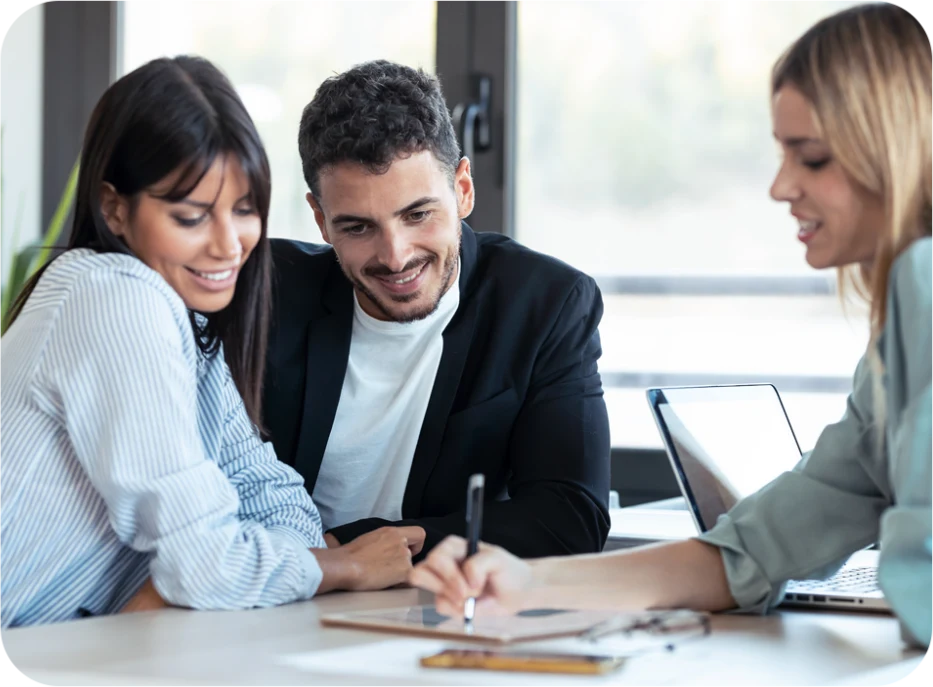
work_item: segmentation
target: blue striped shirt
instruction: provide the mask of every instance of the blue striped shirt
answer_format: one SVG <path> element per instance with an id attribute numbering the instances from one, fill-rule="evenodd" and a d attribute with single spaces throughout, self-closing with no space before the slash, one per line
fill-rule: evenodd
<path id="1" fill-rule="evenodd" d="M 20 315 L 2 339 L 2 399 L 0 405 L 2 449 L 0 625 L 8 627 L 76 618 L 82 608 L 95 614 L 119 611 L 150 575 L 157 590 L 168 603 L 202 609 L 225 609 L 275 605 L 312 596 L 323 575 L 309 547 L 324 547 L 319 515 L 297 472 L 277 460 L 271 445 L 262 443 L 248 417 L 221 353 L 209 358 L 199 352 L 184 302 L 159 274 L 131 256 L 77 249 L 60 256 L 47 269 Z"/>

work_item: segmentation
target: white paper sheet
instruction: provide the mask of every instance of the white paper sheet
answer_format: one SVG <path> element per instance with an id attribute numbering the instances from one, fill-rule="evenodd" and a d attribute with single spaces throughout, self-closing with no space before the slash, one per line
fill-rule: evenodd
<path id="1" fill-rule="evenodd" d="M 441 641 L 412 638 L 384 641 L 335 649 L 309 652 L 285 656 L 280 659 L 282 663 L 311 674 L 366 678 L 388 681 L 403 681 L 408 684 L 440 684 L 472 685 L 479 684 L 516 685 L 529 684 L 554 685 L 567 684 L 573 677 L 568 675 L 533 673 L 515 673 L 481 670 L 422 668 L 419 663 L 421 658 L 448 648 L 461 647 L 478 648 L 474 645 L 457 644 Z M 606 676 L 583 676 L 587 684 L 597 684 L 605 682 L 613 673 Z"/>
<path id="2" fill-rule="evenodd" d="M 490 650 L 630 656 L 638 665 L 632 664 L 636 673 L 646 668 L 654 674 L 672 655 L 664 649 L 668 643 L 676 644 L 678 653 L 687 647 L 693 655 L 702 638 L 695 632 L 682 632 L 661 636 L 638 633 L 627 636 L 619 634 L 609 636 L 594 642 L 575 637 L 519 643 L 505 646 L 416 638 L 402 638 L 340 648 L 306 652 L 282 657 L 279 662 L 311 674 L 340 676 L 345 679 L 354 677 L 425 684 L 529 684 L 565 684 L 570 680 L 585 680 L 587 684 L 617 680 L 620 673 L 629 669 L 628 662 L 619 669 L 604 676 L 575 676 L 556 674 L 503 672 L 499 671 L 425 668 L 420 666 L 420 658 L 451 648 L 477 648 Z"/>

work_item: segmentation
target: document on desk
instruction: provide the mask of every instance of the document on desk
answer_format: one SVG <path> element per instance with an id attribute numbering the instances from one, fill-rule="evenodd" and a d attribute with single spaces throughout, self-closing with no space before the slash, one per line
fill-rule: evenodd
<path id="1" fill-rule="evenodd" d="M 280 663 L 308 674 L 307 684 L 333 684 L 388 683 L 413 685 L 430 684 L 478 685 L 492 681 L 497 685 L 529 685 L 529 675 L 518 673 L 493 673 L 471 670 L 443 671 L 442 680 L 437 670 L 420 666 L 421 659 L 451 646 L 448 642 L 416 638 L 392 639 L 353 646 L 303 652 L 279 657 Z M 534 674 L 532 685 L 567 685 L 568 675 Z M 587 685 L 607 679 L 600 676 L 586 676 Z M 329 679 L 336 676 L 337 680 Z"/>
<path id="2" fill-rule="evenodd" d="M 421 667 L 422 658 L 456 646 L 450 642 L 414 638 L 394 639 L 367 644 L 283 656 L 279 662 L 303 672 L 320 675 L 406 680 L 410 685 L 463 684 L 467 685 L 488 684 L 493 674 L 488 671 L 466 670 L 441 670 Z M 625 663 L 617 672 L 604 676 L 579 676 L 536 674 L 532 678 L 526 673 L 495 672 L 494 684 L 506 687 L 528 685 L 533 678 L 535 685 L 591 685 L 622 678 L 629 684 L 652 686 L 683 684 L 685 671 L 683 660 L 688 659 L 691 665 L 690 684 L 719 687 L 722 683 L 721 666 L 703 660 L 702 651 L 698 661 L 696 646 L 691 646 L 692 651 L 678 652 L 679 661 L 671 661 L 671 655 L 659 651 L 644 653 Z M 594 649 L 598 652 L 601 646 L 607 648 L 602 639 Z M 593 645 L 577 649 L 594 651 Z M 534 645 L 521 644 L 523 650 Z M 562 651 L 567 649 L 566 643 L 558 649 Z"/>
<path id="3" fill-rule="evenodd" d="M 482 684 L 511 685 L 568 685 L 568 675 L 558 674 L 534 673 L 532 678 L 523 673 L 465 669 L 440 672 L 436 669 L 421 666 L 421 659 L 451 647 L 450 644 L 435 640 L 409 638 L 387 640 L 368 644 L 306 652 L 279 657 L 278 662 L 291 668 L 308 674 L 307 684 L 421 684 L 451 684 L 474 685 Z M 583 678 L 589 684 L 604 682 L 607 676 L 588 675 Z M 339 680 L 327 679 L 339 675 Z M 647 684 L 646 679 L 635 684 Z"/>

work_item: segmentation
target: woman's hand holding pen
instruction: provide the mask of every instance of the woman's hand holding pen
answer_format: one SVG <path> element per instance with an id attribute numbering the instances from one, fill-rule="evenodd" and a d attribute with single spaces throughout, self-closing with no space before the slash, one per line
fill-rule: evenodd
<path id="1" fill-rule="evenodd" d="M 435 593 L 437 611 L 442 614 L 455 617 L 462 615 L 466 599 L 476 597 L 476 610 L 479 615 L 490 615 L 516 612 L 525 607 L 533 581 L 531 565 L 497 546 L 481 543 L 476 554 L 467 558 L 467 541 L 459 536 L 449 536 L 433 549 L 424 561 L 415 566 L 409 577 L 409 583 Z"/>

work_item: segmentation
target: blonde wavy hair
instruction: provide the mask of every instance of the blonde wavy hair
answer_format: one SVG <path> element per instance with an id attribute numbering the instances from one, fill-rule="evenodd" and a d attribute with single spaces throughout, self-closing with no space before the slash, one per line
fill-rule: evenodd
<path id="1" fill-rule="evenodd" d="M 873 3 L 853 7 L 821 20 L 798 39 L 774 65 L 771 82 L 772 95 L 787 84 L 799 89 L 814 110 L 817 127 L 835 159 L 854 183 L 883 201 L 885 225 L 879 228 L 873 263 L 839 269 L 840 294 L 844 293 L 848 284 L 869 301 L 871 334 L 868 353 L 874 369 L 876 405 L 880 400 L 881 361 L 876 344 L 886 322 L 888 279 L 893 261 L 916 239 L 931 234 L 931 47 L 924 29 L 910 13 L 890 3 Z"/>

